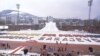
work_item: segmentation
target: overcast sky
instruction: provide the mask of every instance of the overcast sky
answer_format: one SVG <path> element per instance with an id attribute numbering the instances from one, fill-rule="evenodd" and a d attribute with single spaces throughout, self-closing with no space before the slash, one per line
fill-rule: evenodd
<path id="1" fill-rule="evenodd" d="M 73 18 L 71 17 L 78 18 L 76 17 L 80 18 L 84 18 L 87 19 L 88 17 L 88 0 L 0 0 L 0 11 L 7 9 L 9 9 L 18 10 L 16 9 L 16 5 L 18 2 L 21 6 L 20 7 L 20 11 L 27 12 L 37 16 L 45 17 L 48 16 L 52 16 L 58 18 Z M 100 0 L 94 0 L 93 3 L 92 9 L 92 13 L 91 18 L 93 18 L 99 16 L 100 16 L 100 9 L 99 4 L 100 6 Z"/>

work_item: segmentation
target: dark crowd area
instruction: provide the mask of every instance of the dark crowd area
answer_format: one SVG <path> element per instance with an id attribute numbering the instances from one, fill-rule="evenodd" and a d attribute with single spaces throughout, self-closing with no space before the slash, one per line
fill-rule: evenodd
<path id="1" fill-rule="evenodd" d="M 84 20 L 84 23 L 83 21 L 79 21 L 78 23 L 78 19 L 76 22 L 74 22 L 70 23 L 72 22 L 68 23 L 69 21 L 68 22 L 64 21 L 57 21 L 56 19 L 55 23 L 56 21 L 56 25 L 59 30 L 67 31 L 71 30 L 75 30 L 84 31 L 92 33 L 99 33 L 100 35 L 100 21 L 94 20 L 88 21 L 90 20 Z M 27 30 L 25 29 L 39 30 L 46 26 L 46 22 L 42 24 L 32 25 L 9 25 L 9 29 L 7 30 L 19 30 L 23 29 Z M 74 19 L 74 21 L 75 21 L 75 20 Z"/>
<path id="2" fill-rule="evenodd" d="M 99 33 L 100 35 L 100 20 L 93 19 L 89 20 L 85 20 L 75 19 L 53 19 L 53 22 L 55 22 L 58 29 L 60 30 L 67 31 L 72 30 L 70 31 L 75 30 L 84 31 L 92 33 Z M 10 31 L 15 30 L 25 30 L 29 29 L 34 30 L 39 30 L 46 26 L 46 23 L 50 22 L 47 20 L 41 20 L 43 21 L 39 21 L 38 24 L 28 24 L 30 25 L 26 24 L 21 24 L 23 25 L 19 24 L 16 25 L 12 24 L 8 24 L 8 22 L 6 22 L 6 25 L 10 28 L 6 29 Z M 0 22 L 0 25 L 5 25 L 4 22 Z"/>

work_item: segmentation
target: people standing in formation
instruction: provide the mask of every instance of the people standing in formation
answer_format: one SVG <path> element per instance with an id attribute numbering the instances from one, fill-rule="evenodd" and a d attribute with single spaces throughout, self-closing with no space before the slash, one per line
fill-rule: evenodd
<path id="1" fill-rule="evenodd" d="M 5 49 L 10 49 L 10 44 L 8 43 L 1 43 L 1 46 Z"/>

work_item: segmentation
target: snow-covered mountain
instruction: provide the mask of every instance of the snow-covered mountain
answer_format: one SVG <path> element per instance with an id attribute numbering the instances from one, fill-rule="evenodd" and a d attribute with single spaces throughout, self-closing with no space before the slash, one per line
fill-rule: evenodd
<path id="1" fill-rule="evenodd" d="M 23 22 L 28 23 L 32 23 L 34 19 L 42 19 L 42 17 L 35 16 L 31 14 L 25 12 L 21 12 L 20 10 L 19 15 L 19 19 L 17 18 L 18 14 L 18 11 L 14 10 L 4 10 L 0 12 L 0 17 L 2 18 L 6 18 L 6 20 L 8 20 L 9 22 L 9 20 L 13 22 L 15 22 L 16 18 L 18 22 L 22 22 L 23 24 Z"/>
<path id="2" fill-rule="evenodd" d="M 10 15 L 14 15 L 18 13 L 18 11 L 14 10 L 4 10 L 0 12 L 0 15 L 3 16 Z M 27 16 L 34 17 L 38 17 L 31 14 L 23 12 L 19 11 L 21 12 L 19 12 L 20 16 Z"/>

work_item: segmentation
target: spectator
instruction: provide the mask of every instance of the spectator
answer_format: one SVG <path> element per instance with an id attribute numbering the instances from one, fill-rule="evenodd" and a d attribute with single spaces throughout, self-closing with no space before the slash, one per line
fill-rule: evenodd
<path id="1" fill-rule="evenodd" d="M 77 55 L 80 55 L 80 52 L 78 50 Z"/>
<path id="2" fill-rule="evenodd" d="M 25 56 L 28 52 L 28 49 L 24 49 L 23 51 Z"/>

